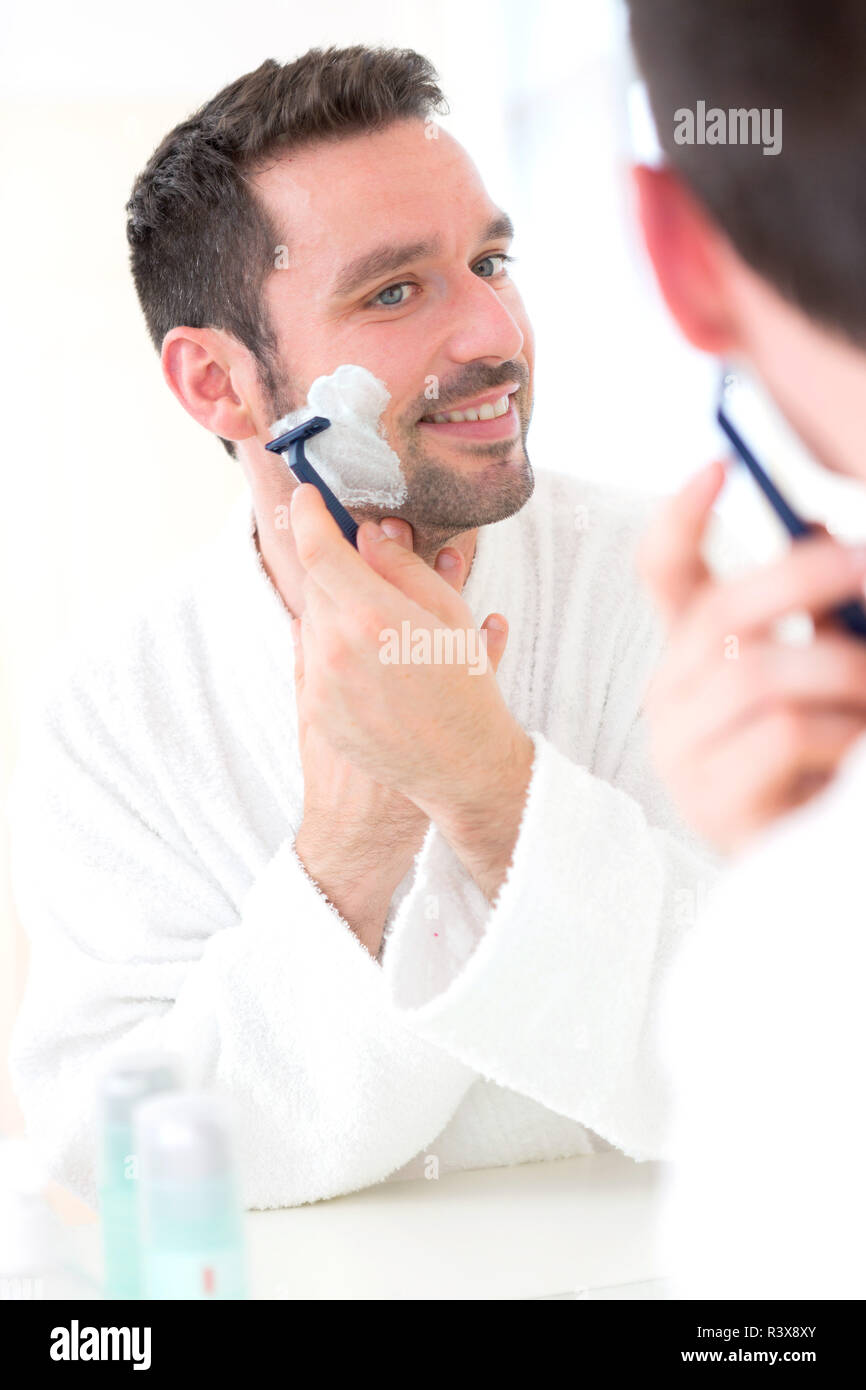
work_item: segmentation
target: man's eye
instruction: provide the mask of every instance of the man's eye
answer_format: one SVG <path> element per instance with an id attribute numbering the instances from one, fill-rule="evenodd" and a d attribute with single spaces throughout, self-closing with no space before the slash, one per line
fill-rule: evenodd
<path id="1" fill-rule="evenodd" d="M 513 261 L 513 257 L 504 253 L 496 253 L 485 257 L 472 268 L 482 278 L 493 278 L 504 271 L 506 265 Z"/>
<path id="2" fill-rule="evenodd" d="M 406 302 L 408 295 L 404 297 L 402 293 L 413 287 L 411 282 L 400 282 L 385 288 L 374 297 L 373 304 L 389 307 L 394 307 Z"/>

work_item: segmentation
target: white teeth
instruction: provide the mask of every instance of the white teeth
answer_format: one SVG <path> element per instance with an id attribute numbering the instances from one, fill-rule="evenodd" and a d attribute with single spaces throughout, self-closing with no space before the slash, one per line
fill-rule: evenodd
<path id="1" fill-rule="evenodd" d="M 507 413 L 510 407 L 510 397 L 506 394 L 493 403 L 488 402 L 477 408 L 468 407 L 461 411 L 453 411 L 442 414 L 438 413 L 432 416 L 424 417 L 428 422 L 443 423 L 453 423 L 472 422 L 497 418 Z"/>

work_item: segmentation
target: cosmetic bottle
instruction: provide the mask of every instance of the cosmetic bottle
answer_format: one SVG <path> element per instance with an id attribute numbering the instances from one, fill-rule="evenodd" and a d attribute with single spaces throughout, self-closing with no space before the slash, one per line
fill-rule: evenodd
<path id="1" fill-rule="evenodd" d="M 115 1060 L 102 1076 L 99 1091 L 101 1123 L 101 1164 L 99 1180 L 99 1203 L 102 1231 L 105 1297 L 111 1299 L 136 1299 L 142 1297 L 139 1221 L 139 1161 L 135 1146 L 133 1119 L 137 1105 L 151 1096 L 174 1090 L 182 1084 L 179 1061 L 168 1054 L 142 1053 Z"/>
<path id="2" fill-rule="evenodd" d="M 247 1298 L 242 1208 L 237 1177 L 232 1110 L 226 1097 L 204 1092 L 184 1091 L 148 1099 L 135 1111 L 136 1149 L 141 1161 L 140 1208 L 144 1278 L 143 1295 L 146 1299 L 194 1300 Z"/>

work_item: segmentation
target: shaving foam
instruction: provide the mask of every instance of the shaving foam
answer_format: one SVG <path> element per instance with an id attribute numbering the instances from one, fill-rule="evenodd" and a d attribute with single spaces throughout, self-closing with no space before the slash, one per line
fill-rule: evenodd
<path id="1" fill-rule="evenodd" d="M 317 378 L 310 387 L 306 405 L 280 419 L 271 429 L 274 438 L 319 415 L 331 420 L 331 426 L 305 443 L 305 453 L 324 481 L 344 505 L 366 505 L 395 510 L 406 500 L 407 488 L 399 458 L 387 443 L 380 419 L 391 396 L 387 387 L 368 370 L 358 365 L 342 364 L 332 374 Z M 288 450 L 281 455 L 288 460 Z"/>

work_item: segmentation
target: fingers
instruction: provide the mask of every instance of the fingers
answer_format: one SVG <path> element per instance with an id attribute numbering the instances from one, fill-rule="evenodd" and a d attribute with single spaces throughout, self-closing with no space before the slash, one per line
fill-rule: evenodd
<path id="1" fill-rule="evenodd" d="M 457 593 L 462 592 L 465 570 L 465 563 L 461 552 L 453 547 L 443 547 L 436 556 L 433 567 L 436 573 Z M 410 551 L 414 551 L 414 534 L 411 525 L 402 518 L 385 518 L 379 523 L 388 538 Z"/>
<path id="2" fill-rule="evenodd" d="M 651 688 L 648 705 L 661 717 L 676 708 L 676 740 L 693 751 L 726 738 L 735 726 L 765 711 L 786 707 L 831 707 L 857 715 L 866 722 L 866 645 L 829 630 L 821 633 L 805 649 L 763 640 L 748 644 L 735 660 L 719 659 L 701 683 L 701 700 L 689 699 L 687 689 L 669 688 L 660 681 Z"/>
<path id="3" fill-rule="evenodd" d="M 704 821 L 704 832 L 718 843 L 735 848 L 770 821 L 804 803 L 832 778 L 840 762 L 865 730 L 863 718 L 835 711 L 803 711 L 775 710 L 749 724 L 719 746 L 716 754 L 701 761 L 699 775 L 716 789 L 713 800 L 716 810 L 709 806 Z M 733 777 L 737 777 L 736 799 L 725 794 L 725 784 Z"/>
<path id="4" fill-rule="evenodd" d="M 438 552 L 434 565 L 435 572 L 453 589 L 459 594 L 462 590 L 464 580 L 465 564 L 462 554 L 456 548 L 446 547 Z"/>
<path id="5" fill-rule="evenodd" d="M 771 566 L 750 572 L 727 583 L 710 587 L 695 600 L 679 634 L 679 647 L 686 667 L 712 658 L 714 650 L 721 651 L 725 639 L 732 636 L 740 640 L 769 629 L 784 616 L 794 611 L 806 611 L 820 617 L 841 602 L 862 595 L 866 568 L 866 547 L 847 547 L 830 538 L 818 536 L 797 541 L 784 557 Z"/>
<path id="6" fill-rule="evenodd" d="M 465 626 L 466 609 L 459 597 L 463 562 L 458 553 L 446 548 L 435 571 L 413 552 L 411 527 L 400 519 L 386 518 L 387 528 L 365 521 L 358 529 L 357 550 L 347 544 L 316 488 L 307 484 L 298 486 L 293 493 L 291 518 L 297 553 L 308 575 L 336 605 L 346 608 L 363 603 L 369 608 L 387 605 L 391 596 L 382 581 L 397 588 L 405 595 L 449 625 Z M 458 555 L 459 566 L 450 563 L 452 555 Z M 397 533 L 393 539 L 388 530 Z"/>
<path id="7" fill-rule="evenodd" d="M 358 533 L 358 552 L 370 569 L 428 612 L 433 614 L 449 625 L 465 626 L 466 609 L 449 581 L 443 584 L 441 570 L 432 570 L 414 551 L 408 551 L 396 541 L 389 538 L 384 529 L 369 522 L 363 522 Z"/>
<path id="8" fill-rule="evenodd" d="M 507 619 L 501 614 L 495 613 L 487 617 L 481 627 L 481 631 L 486 634 L 486 646 L 488 660 L 492 667 L 495 674 L 506 649 L 509 631 Z"/>
<path id="9" fill-rule="evenodd" d="M 638 567 L 658 606 L 664 621 L 669 625 L 680 615 L 710 576 L 700 552 L 701 543 L 713 505 L 725 480 L 725 466 L 717 460 L 692 478 L 684 488 L 664 505 L 644 538 L 639 551 Z"/>
<path id="10" fill-rule="evenodd" d="M 380 524 L 387 536 L 405 549 L 410 551 L 414 550 L 414 532 L 410 523 L 401 518 L 384 518 Z"/>
<path id="11" fill-rule="evenodd" d="M 455 547 L 442 547 L 431 569 L 413 550 L 414 538 L 411 526 L 400 518 L 385 518 L 380 525 L 364 521 L 358 529 L 357 552 L 348 547 L 315 488 L 301 485 L 293 496 L 292 521 L 299 557 L 305 566 L 303 627 L 316 634 L 333 625 L 339 612 L 349 615 L 365 604 L 368 612 L 381 614 L 383 625 L 394 588 L 448 628 L 465 629 L 471 616 L 461 597 L 466 560 Z M 501 614 L 490 614 L 483 626 L 488 660 L 496 672 L 508 642 L 508 623 Z M 372 589 L 364 574 L 373 581 Z"/>
<path id="12" fill-rule="evenodd" d="M 688 819 L 708 839 L 724 849 L 736 849 L 774 818 L 805 803 L 832 780 L 843 757 L 866 730 L 866 646 L 841 630 L 831 616 L 838 605 L 862 594 L 866 569 L 866 547 L 847 548 L 817 527 L 775 563 L 725 582 L 715 582 L 704 569 L 698 547 L 716 485 L 711 469 L 669 504 L 643 550 L 641 566 L 672 627 L 668 649 L 647 697 L 656 762 Z M 814 631 L 808 646 L 782 641 L 774 627 L 793 612 L 811 615 Z"/>
<path id="13" fill-rule="evenodd" d="M 293 492 L 291 504 L 291 521 L 298 557 L 307 572 L 334 602 L 348 606 L 363 598 L 371 602 L 382 597 L 381 583 L 359 552 L 347 542 L 327 508 L 317 488 L 310 484 L 300 484 Z M 403 555 L 406 551 L 394 542 L 387 542 Z M 366 523 L 359 529 L 359 537 L 364 528 Z"/>

